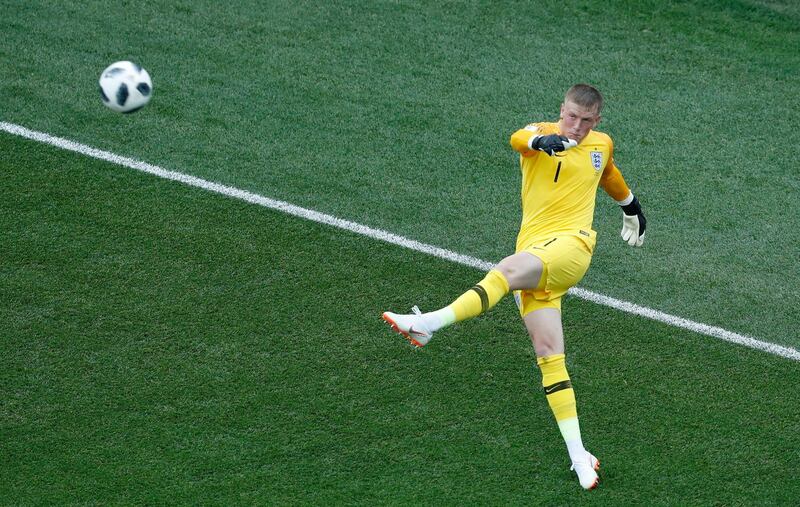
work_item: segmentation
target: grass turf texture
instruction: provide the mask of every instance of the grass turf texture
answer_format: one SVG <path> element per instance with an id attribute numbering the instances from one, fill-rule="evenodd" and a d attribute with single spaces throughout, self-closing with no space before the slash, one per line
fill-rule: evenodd
<path id="1" fill-rule="evenodd" d="M 403 294 L 424 294 L 424 306 L 443 304 L 457 287 L 480 275 L 474 270 L 78 156 L 0 135 L 4 184 L 0 190 L 0 227 L 9 233 L 0 250 L 3 259 L 0 318 L 6 327 L 0 358 L 4 396 L 0 412 L 4 446 L 0 497 L 18 503 L 290 503 L 573 504 L 582 498 L 540 387 L 531 349 L 508 299 L 487 317 L 443 331 L 428 348 L 415 352 L 379 320 L 380 309 L 404 304 Z M 800 496 L 792 471 L 800 445 L 794 363 L 616 312 L 570 298 L 565 305 L 570 367 L 577 389 L 586 443 L 603 460 L 603 487 L 592 494 L 597 504 L 785 504 Z"/>
<path id="2" fill-rule="evenodd" d="M 0 47 L 0 118 L 36 129 L 374 226 L 491 261 L 510 253 L 519 218 L 517 165 L 507 136 L 530 120 L 554 119 L 564 90 L 575 81 L 595 82 L 607 97 L 602 128 L 616 140 L 616 158 L 651 219 L 646 249 L 634 251 L 618 240 L 619 209 L 601 195 L 595 226 L 600 234 L 597 254 L 583 287 L 691 319 L 798 348 L 796 325 L 800 318 L 797 270 L 786 246 L 800 244 L 800 217 L 787 211 L 800 201 L 795 161 L 800 158 L 800 139 L 786 98 L 800 95 L 800 41 L 798 8 L 792 1 L 605 1 L 558 1 L 527 3 L 346 2 L 335 6 L 298 2 L 148 2 L 110 10 L 104 2 L 3 2 L 0 14 L 4 42 Z M 152 73 L 155 89 L 153 101 L 142 114 L 122 118 L 102 108 L 96 92 L 96 77 L 109 62 L 123 58 L 138 60 Z M 777 312 L 772 301 L 788 302 Z"/>
<path id="3" fill-rule="evenodd" d="M 598 251 L 582 287 L 798 348 L 799 281 L 791 247 L 799 243 L 796 174 L 799 140 L 786 98 L 799 94 L 798 9 L 792 2 L 615 2 L 597 8 L 592 1 L 503 4 L 341 3 L 336 7 L 299 3 L 149 2 L 110 9 L 102 2 L 3 2 L 0 6 L 0 120 L 9 121 L 491 260 L 509 253 L 518 221 L 518 172 L 506 138 L 526 121 L 554 118 L 564 89 L 575 81 L 595 82 L 608 98 L 602 128 L 617 140 L 617 159 L 644 205 L 651 225 L 646 248 L 634 251 L 618 241 L 619 210 L 601 194 L 597 213 Z M 376 319 L 381 310 L 444 305 L 482 275 L 468 269 L 88 160 L 0 134 L 2 185 L 3 274 L 2 427 L 4 454 L 0 498 L 22 502 L 317 502 L 575 503 L 581 497 L 532 369 L 533 358 L 508 301 L 486 318 L 446 331 L 423 353 L 413 354 Z M 798 458 L 797 367 L 792 363 L 570 299 L 566 304 L 570 369 L 576 382 L 587 444 L 605 463 L 605 483 L 592 499 L 600 503 L 790 504 L 800 496 L 790 472 Z M 139 60 L 154 76 L 155 98 L 144 111 L 125 118 L 101 106 L 95 80 L 107 63 L 124 58 Z"/>

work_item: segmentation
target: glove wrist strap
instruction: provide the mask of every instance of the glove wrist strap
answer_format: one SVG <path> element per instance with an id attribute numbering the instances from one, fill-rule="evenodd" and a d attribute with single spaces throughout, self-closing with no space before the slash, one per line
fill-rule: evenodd
<path id="1" fill-rule="evenodd" d="M 642 210 L 638 199 L 634 196 L 632 200 L 629 204 L 625 205 L 621 205 L 624 214 L 629 216 L 633 216 L 641 214 Z"/>

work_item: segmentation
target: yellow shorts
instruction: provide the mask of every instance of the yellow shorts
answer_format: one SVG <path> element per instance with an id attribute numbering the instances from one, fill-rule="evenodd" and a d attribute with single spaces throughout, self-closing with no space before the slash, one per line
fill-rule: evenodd
<path id="1" fill-rule="evenodd" d="M 514 296 L 522 317 L 533 311 L 543 308 L 550 308 L 561 309 L 561 298 L 569 289 L 580 281 L 588 270 L 591 260 L 595 237 L 594 231 L 590 234 L 580 231 L 588 236 L 584 238 L 570 234 L 559 235 L 543 240 L 536 240 L 524 248 L 517 250 L 529 253 L 539 258 L 544 266 L 543 273 L 537 288 L 530 290 L 519 290 L 514 292 Z"/>

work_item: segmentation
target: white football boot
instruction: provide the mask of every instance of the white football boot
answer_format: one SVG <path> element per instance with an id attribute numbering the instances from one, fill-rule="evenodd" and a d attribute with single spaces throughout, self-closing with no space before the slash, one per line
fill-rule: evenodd
<path id="1" fill-rule="evenodd" d="M 587 451 L 586 454 L 586 459 L 572 462 L 571 470 L 575 471 L 578 477 L 580 484 L 584 489 L 589 490 L 594 489 L 599 484 L 599 478 L 597 472 L 600 467 L 600 463 L 598 459 Z"/>
<path id="2" fill-rule="evenodd" d="M 412 344 L 416 347 L 422 347 L 428 343 L 433 334 L 428 328 L 421 316 L 421 312 L 417 306 L 412 307 L 412 314 L 397 314 L 390 312 L 384 312 L 382 318 L 397 332 L 402 335 Z"/>

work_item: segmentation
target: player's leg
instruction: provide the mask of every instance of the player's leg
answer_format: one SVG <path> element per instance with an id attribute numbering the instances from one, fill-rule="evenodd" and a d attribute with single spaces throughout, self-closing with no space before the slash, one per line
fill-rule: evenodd
<path id="1" fill-rule="evenodd" d="M 550 301 L 541 303 L 542 307 L 527 314 L 523 317 L 524 322 L 532 341 L 537 357 L 537 362 L 542 374 L 542 383 L 547 401 L 554 415 L 561 434 L 566 444 L 573 468 L 577 473 L 581 486 L 587 489 L 595 488 L 599 480 L 596 471 L 599 467 L 598 460 L 584 448 L 581 435 L 575 395 L 565 363 L 564 340 L 559 304 Z"/>
<path id="2" fill-rule="evenodd" d="M 446 323 L 448 324 L 473 318 L 489 310 L 511 291 L 536 287 L 540 281 L 543 270 L 543 263 L 539 258 L 527 252 L 520 252 L 505 258 L 479 282 L 442 310 L 452 314 L 452 321 Z"/>
<path id="3" fill-rule="evenodd" d="M 543 265 L 539 258 L 527 252 L 520 252 L 505 258 L 480 281 L 447 306 L 438 310 L 422 314 L 415 306 L 413 314 L 397 314 L 390 312 L 385 312 L 382 317 L 397 331 L 402 334 L 413 344 L 419 347 L 424 346 L 430 339 L 434 332 L 448 325 L 478 316 L 493 307 L 506 295 L 513 290 L 536 287 L 542 275 Z"/>
<path id="4" fill-rule="evenodd" d="M 522 291 L 517 295 L 520 312 L 532 341 L 537 357 L 537 362 L 542 374 L 542 383 L 548 403 L 554 415 L 582 487 L 590 489 L 596 486 L 598 462 L 583 446 L 578 419 L 575 395 L 566 366 L 561 310 L 561 299 L 570 287 L 578 283 L 588 269 L 591 259 L 591 251 L 580 237 L 566 236 L 539 246 L 535 250 L 541 257 L 545 267 L 542 279 L 535 289 Z"/>

